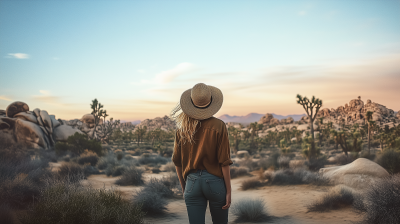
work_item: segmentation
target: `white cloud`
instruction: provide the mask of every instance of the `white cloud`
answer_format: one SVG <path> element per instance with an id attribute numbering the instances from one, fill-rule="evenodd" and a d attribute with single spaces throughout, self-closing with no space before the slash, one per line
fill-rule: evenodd
<path id="1" fill-rule="evenodd" d="M 9 55 L 8 53 L 9 57 L 19 59 L 26 59 L 30 58 L 30 55 L 23 53 L 9 53 Z"/>
<path id="2" fill-rule="evenodd" d="M 196 67 L 195 65 L 190 63 L 185 62 L 179 64 L 174 68 L 166 71 L 160 72 L 162 73 L 157 74 L 154 80 L 158 83 L 168 83 L 179 76 L 193 71 L 197 68 Z"/>
<path id="3" fill-rule="evenodd" d="M 39 90 L 40 93 L 44 95 L 50 95 L 50 92 L 46 90 Z"/>
<path id="4" fill-rule="evenodd" d="M 0 95 L 0 100 L 11 101 L 13 101 L 11 99 L 3 95 Z"/>
<path id="5" fill-rule="evenodd" d="M 297 15 L 303 16 L 307 14 L 307 12 L 305 11 L 301 11 L 297 13 L 299 14 Z"/>

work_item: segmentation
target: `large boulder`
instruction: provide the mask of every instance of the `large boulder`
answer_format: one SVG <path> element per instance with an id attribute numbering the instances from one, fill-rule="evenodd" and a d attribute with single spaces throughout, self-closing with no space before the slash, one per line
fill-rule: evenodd
<path id="1" fill-rule="evenodd" d="M 93 128 L 95 124 L 95 118 L 93 114 L 86 114 L 79 120 L 82 121 L 85 125 L 86 123 L 89 128 Z"/>
<path id="2" fill-rule="evenodd" d="M 59 141 L 67 141 L 68 137 L 73 135 L 77 132 L 83 134 L 81 133 L 83 132 L 78 129 L 76 129 L 68 125 L 61 125 L 54 129 L 53 136 L 54 140 Z"/>
<path id="3" fill-rule="evenodd" d="M 50 146 L 49 142 L 49 138 L 45 134 L 40 126 L 32 122 L 21 119 L 5 117 L 0 117 L 0 135 L 5 136 L 10 136 L 15 142 L 20 144 L 21 147 L 28 148 L 42 148 L 46 149 Z"/>
<path id="4" fill-rule="evenodd" d="M 343 184 L 356 189 L 362 189 L 366 187 L 371 183 L 377 179 L 380 178 L 389 176 L 389 173 L 382 167 L 376 163 L 364 158 L 360 158 L 347 165 L 323 168 L 319 171 L 324 177 L 328 179 L 334 184 Z"/>
<path id="5" fill-rule="evenodd" d="M 16 101 L 12 103 L 6 108 L 6 116 L 12 118 L 13 118 L 15 114 L 22 112 L 26 112 L 29 111 L 29 106 L 25 103 L 20 101 Z"/>

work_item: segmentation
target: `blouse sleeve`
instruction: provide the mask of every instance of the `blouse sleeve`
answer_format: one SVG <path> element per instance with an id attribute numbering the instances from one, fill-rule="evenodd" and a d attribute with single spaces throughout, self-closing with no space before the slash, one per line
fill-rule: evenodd
<path id="1" fill-rule="evenodd" d="M 179 138 L 178 131 L 176 131 L 174 143 L 174 148 L 172 158 L 173 163 L 178 167 L 182 167 L 181 160 L 181 148 L 179 142 Z"/>
<path id="2" fill-rule="evenodd" d="M 219 149 L 218 155 L 218 159 L 220 165 L 221 163 L 221 166 L 225 166 L 233 164 L 232 160 L 230 158 L 230 149 L 228 135 L 227 130 L 225 125 L 224 123 L 222 130 L 219 134 L 218 143 L 219 146 L 218 151 Z"/>

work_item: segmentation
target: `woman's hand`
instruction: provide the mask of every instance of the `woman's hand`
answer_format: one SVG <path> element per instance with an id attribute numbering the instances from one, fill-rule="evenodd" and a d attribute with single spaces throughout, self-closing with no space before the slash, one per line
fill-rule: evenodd
<path id="1" fill-rule="evenodd" d="M 223 209 L 228 209 L 230 207 L 231 203 L 231 193 L 230 192 L 226 194 L 226 205 L 221 208 Z"/>

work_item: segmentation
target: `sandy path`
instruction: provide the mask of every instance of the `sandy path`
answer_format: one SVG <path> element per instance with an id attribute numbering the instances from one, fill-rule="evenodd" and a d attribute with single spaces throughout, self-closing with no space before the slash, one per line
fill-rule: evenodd
<path id="1" fill-rule="evenodd" d="M 284 224 L 288 223 L 309 224 L 318 224 L 322 223 L 333 224 L 345 224 L 360 220 L 360 217 L 350 208 L 345 208 L 324 213 L 307 213 L 306 205 L 310 203 L 326 192 L 331 187 L 307 185 L 283 186 L 267 186 L 254 190 L 241 191 L 239 188 L 242 181 L 250 177 L 241 177 L 232 179 L 232 204 L 242 198 L 261 198 L 265 201 L 268 213 L 276 218 L 266 222 L 259 223 L 269 223 Z M 158 217 L 145 217 L 148 223 L 161 223 L 187 224 L 188 220 L 184 200 L 180 198 L 168 199 L 169 203 L 167 207 L 169 214 Z M 113 184 L 119 177 L 108 177 L 105 175 L 90 175 L 87 180 L 83 181 L 83 184 L 90 185 L 95 188 L 102 188 L 105 186 L 107 189 L 113 187 L 120 191 L 125 198 L 130 199 L 140 187 L 128 186 L 123 187 Z M 146 173 L 143 180 L 148 180 L 152 177 L 158 178 L 169 173 L 152 174 Z M 212 223 L 209 210 L 206 211 L 206 224 Z M 235 216 L 230 213 L 229 220 L 229 224 L 234 223 Z"/>

